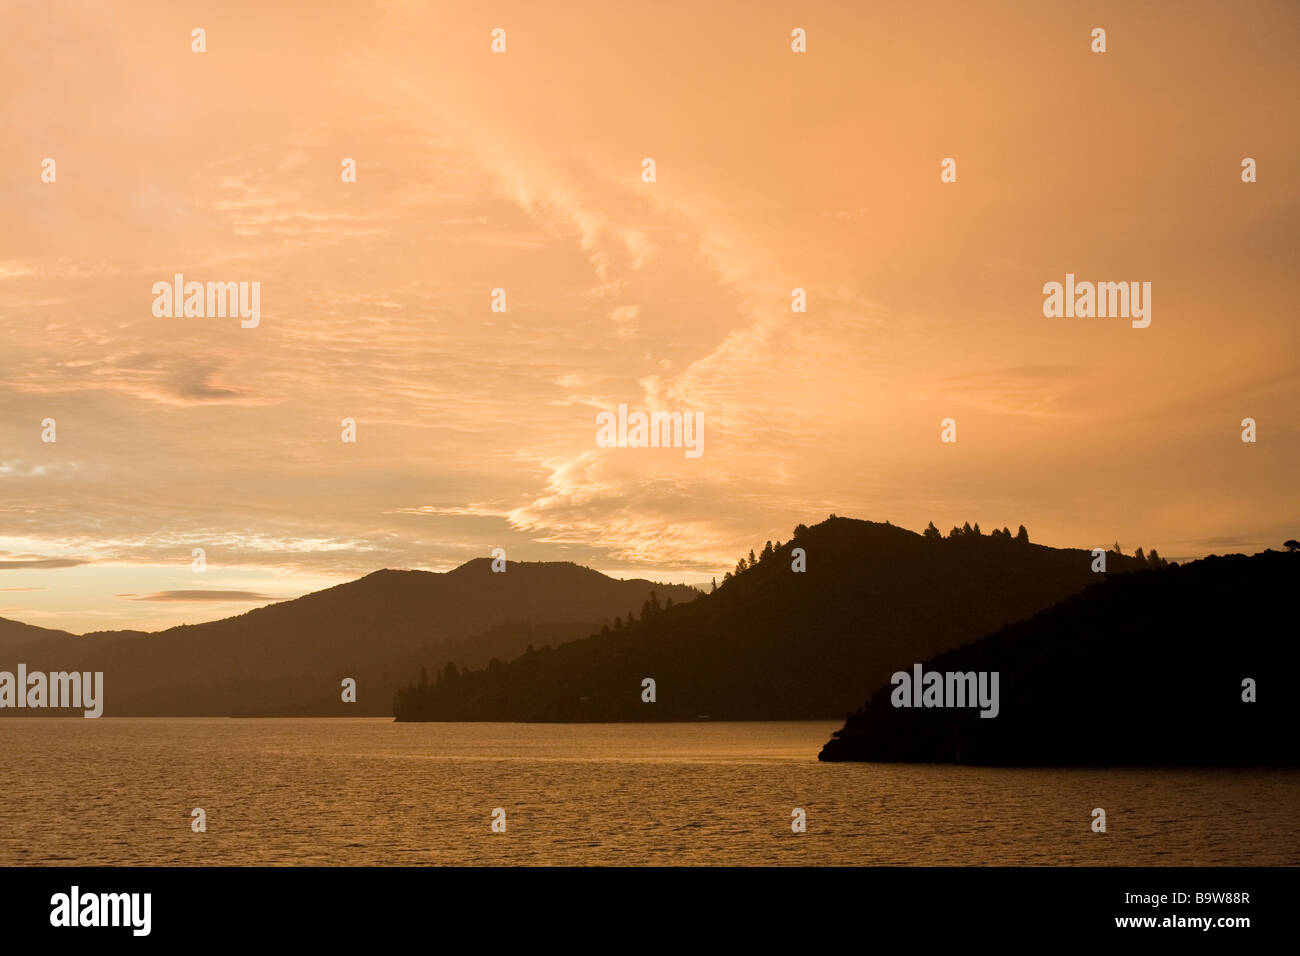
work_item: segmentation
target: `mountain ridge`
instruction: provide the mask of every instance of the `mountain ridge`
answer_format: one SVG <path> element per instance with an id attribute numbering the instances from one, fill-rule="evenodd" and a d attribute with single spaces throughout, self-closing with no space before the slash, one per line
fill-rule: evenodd
<path id="1" fill-rule="evenodd" d="M 105 672 L 106 713 L 111 716 L 385 715 L 391 713 L 391 696 L 419 657 L 439 666 L 441 648 L 458 653 L 462 663 L 486 664 L 495 655 L 516 656 L 530 643 L 571 639 L 593 631 L 607 620 L 637 608 L 654 592 L 687 602 L 699 593 L 685 585 L 657 584 L 641 579 L 619 580 L 569 562 L 508 562 L 505 572 L 491 573 L 488 559 L 475 559 L 447 572 L 381 569 L 354 580 L 210 622 L 181 625 L 155 632 L 117 631 L 77 636 L 61 631 L 36 634 L 36 639 L 0 644 L 0 653 L 35 670 L 88 670 Z M 356 703 L 343 703 L 339 684 L 348 676 L 359 684 Z M 473 639 L 486 634 L 483 657 Z M 21 625 L 12 632 L 33 635 Z"/>
<path id="2" fill-rule="evenodd" d="M 863 693 L 893 671 L 896 656 L 934 653 L 975 639 L 1003 625 L 1027 617 L 1091 583 L 1091 550 L 1049 548 L 1009 534 L 983 535 L 974 529 L 943 538 L 932 528 L 922 535 L 893 525 L 832 516 L 814 527 L 799 526 L 792 541 L 769 546 L 728 575 L 716 592 L 671 610 L 651 608 L 634 625 L 541 650 L 492 669 L 438 677 L 430 685 L 407 685 L 393 702 L 397 720 L 490 720 L 511 721 L 690 720 L 703 715 L 726 720 L 839 719 L 859 705 Z M 1149 566 L 1148 561 L 1111 552 L 1107 563 L 1112 574 Z M 642 680 L 656 680 L 655 704 L 641 702 Z M 795 547 L 802 549 L 806 570 L 796 571 Z"/>

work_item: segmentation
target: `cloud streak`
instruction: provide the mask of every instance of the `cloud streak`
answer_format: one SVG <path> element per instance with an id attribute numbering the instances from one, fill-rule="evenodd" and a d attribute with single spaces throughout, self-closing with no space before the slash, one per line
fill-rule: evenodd
<path id="1" fill-rule="evenodd" d="M 118 598 L 134 601 L 157 602 L 237 603 L 252 602 L 276 602 L 284 599 L 252 591 L 205 589 L 191 589 L 187 590 L 173 590 L 141 595 L 128 593 L 118 594 Z"/>

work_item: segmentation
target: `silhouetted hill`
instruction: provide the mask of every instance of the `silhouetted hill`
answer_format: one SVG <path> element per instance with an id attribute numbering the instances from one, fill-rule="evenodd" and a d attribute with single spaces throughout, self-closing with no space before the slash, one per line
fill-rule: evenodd
<path id="1" fill-rule="evenodd" d="M 885 681 L 901 659 L 916 660 L 970 641 L 1012 621 L 1025 618 L 1094 582 L 1090 551 L 1047 548 L 1007 536 L 926 537 L 895 526 L 834 517 L 812 528 L 798 528 L 795 539 L 768 551 L 713 592 L 683 606 L 650 612 L 628 627 L 543 650 L 483 670 L 435 678 L 430 685 L 404 688 L 393 705 L 398 720 L 453 720 L 542 721 L 722 719 L 823 719 L 841 717 L 860 703 L 863 689 Z M 1138 559 L 1111 554 L 1108 567 L 1118 572 L 1147 565 Z M 656 680 L 656 703 L 642 702 L 642 679 Z M 805 549 L 806 572 L 792 571 L 792 549 Z"/>
<path id="2" fill-rule="evenodd" d="M 22 645 L 20 657 L 7 645 L 0 645 L 0 669 L 11 669 L 21 660 L 32 670 L 104 671 L 106 715 L 389 715 L 394 691 L 424 665 L 439 668 L 448 661 L 479 667 L 495 656 L 515 656 L 531 645 L 573 639 L 601 627 L 601 623 L 639 607 L 652 592 L 684 602 L 699 594 L 692 588 L 636 580 L 620 581 L 569 563 L 510 562 L 505 573 L 492 573 L 486 559 L 472 561 L 448 573 L 382 570 L 358 580 L 222 620 L 153 633 L 107 632 L 78 638 L 58 631 Z M 357 703 L 342 703 L 340 683 L 345 676 L 357 680 Z"/>
<path id="3" fill-rule="evenodd" d="M 15 648 L 19 648 L 51 638 L 68 638 L 74 636 L 66 631 L 45 628 L 3 618 L 0 618 L 0 651 L 8 651 Z"/>
<path id="4" fill-rule="evenodd" d="M 1299 710 L 1293 684 L 1298 660 L 1294 623 L 1295 595 L 1300 592 L 1300 556 L 1269 551 L 1255 556 L 1211 557 L 1180 566 L 1109 578 L 1027 620 L 925 662 L 923 670 L 942 672 L 999 671 L 999 715 L 981 719 L 976 709 L 895 707 L 891 701 L 894 685 L 883 684 L 822 749 L 820 760 L 909 761 L 1036 765 L 1300 763 Z M 1243 679 L 1257 681 L 1257 703 L 1243 702 Z M 893 669 L 908 672 L 921 657 L 897 656 Z"/>

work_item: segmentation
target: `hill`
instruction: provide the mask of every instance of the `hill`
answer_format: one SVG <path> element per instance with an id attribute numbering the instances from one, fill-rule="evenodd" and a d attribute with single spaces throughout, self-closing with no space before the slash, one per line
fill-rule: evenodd
<path id="1" fill-rule="evenodd" d="M 0 618 L 0 650 L 7 651 L 23 647 L 53 638 L 70 638 L 75 636 L 65 631 L 45 628 L 3 618 Z"/>
<path id="2" fill-rule="evenodd" d="M 108 632 L 80 637 L 17 625 L 0 631 L 24 636 L 21 644 L 0 643 L 0 669 L 11 669 L 20 660 L 31 670 L 103 670 L 107 716 L 355 715 L 388 715 L 395 689 L 423 664 L 438 668 L 450 660 L 481 667 L 495 656 L 516 656 L 529 646 L 574 639 L 643 604 L 652 592 L 684 602 L 699 594 L 693 588 L 617 579 L 568 563 L 511 562 L 504 573 L 491 573 L 489 559 L 477 559 L 446 573 L 382 570 L 348 583 L 218 621 L 157 632 Z M 339 686 L 344 676 L 357 679 L 357 703 L 343 704 Z"/>
<path id="3" fill-rule="evenodd" d="M 440 675 L 431 683 L 406 687 L 393 702 L 397 720 L 583 721 L 723 719 L 840 719 L 861 702 L 863 690 L 887 680 L 901 660 L 914 661 L 971 641 L 1010 622 L 1026 618 L 1094 582 L 1090 551 L 1044 547 L 1010 535 L 957 534 L 948 538 L 925 536 L 887 524 L 834 517 L 811 528 L 800 526 L 793 541 L 766 548 L 714 592 L 672 609 L 650 607 L 631 625 L 544 650 L 482 670 Z M 1115 573 L 1149 566 L 1146 560 L 1111 553 L 1107 569 Z M 656 702 L 642 702 L 642 679 L 656 680 Z M 805 553 L 806 571 L 793 571 L 796 547 Z"/>
<path id="4" fill-rule="evenodd" d="M 896 687 L 884 682 L 823 748 L 819 759 L 1035 765 L 1207 764 L 1299 763 L 1300 749 L 1295 733 L 1300 713 L 1292 685 L 1298 661 L 1293 622 L 1296 593 L 1300 592 L 1300 554 L 1268 553 L 1212 557 L 1179 566 L 1107 578 L 1049 610 L 924 663 L 924 672 L 999 672 L 999 714 L 981 719 L 977 710 L 947 707 L 895 707 L 891 699 Z M 1244 702 L 1243 680 L 1256 681 L 1257 702 Z M 898 670 L 912 670 L 913 660 L 900 657 Z"/>

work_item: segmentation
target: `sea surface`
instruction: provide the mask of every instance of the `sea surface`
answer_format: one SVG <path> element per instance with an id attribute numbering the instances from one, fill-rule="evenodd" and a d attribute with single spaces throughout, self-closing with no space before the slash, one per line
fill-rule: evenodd
<path id="1" fill-rule="evenodd" d="M 99 719 L 0 719 L 0 864 L 453 865 L 491 864 L 722 865 L 1057 865 L 1300 865 L 1300 771 L 1262 769 L 991 769 L 930 765 L 817 763 L 816 753 L 838 724 L 827 722 L 553 725 L 543 724 L 398 724 L 388 719 Z M 1091 832 L 1092 811 L 1099 806 L 1107 813 L 1107 832 Z M 205 809 L 207 832 L 191 831 L 192 808 Z M 791 832 L 793 809 L 806 812 L 807 831 Z M 493 809 L 505 810 L 506 833 L 493 833 Z"/>

